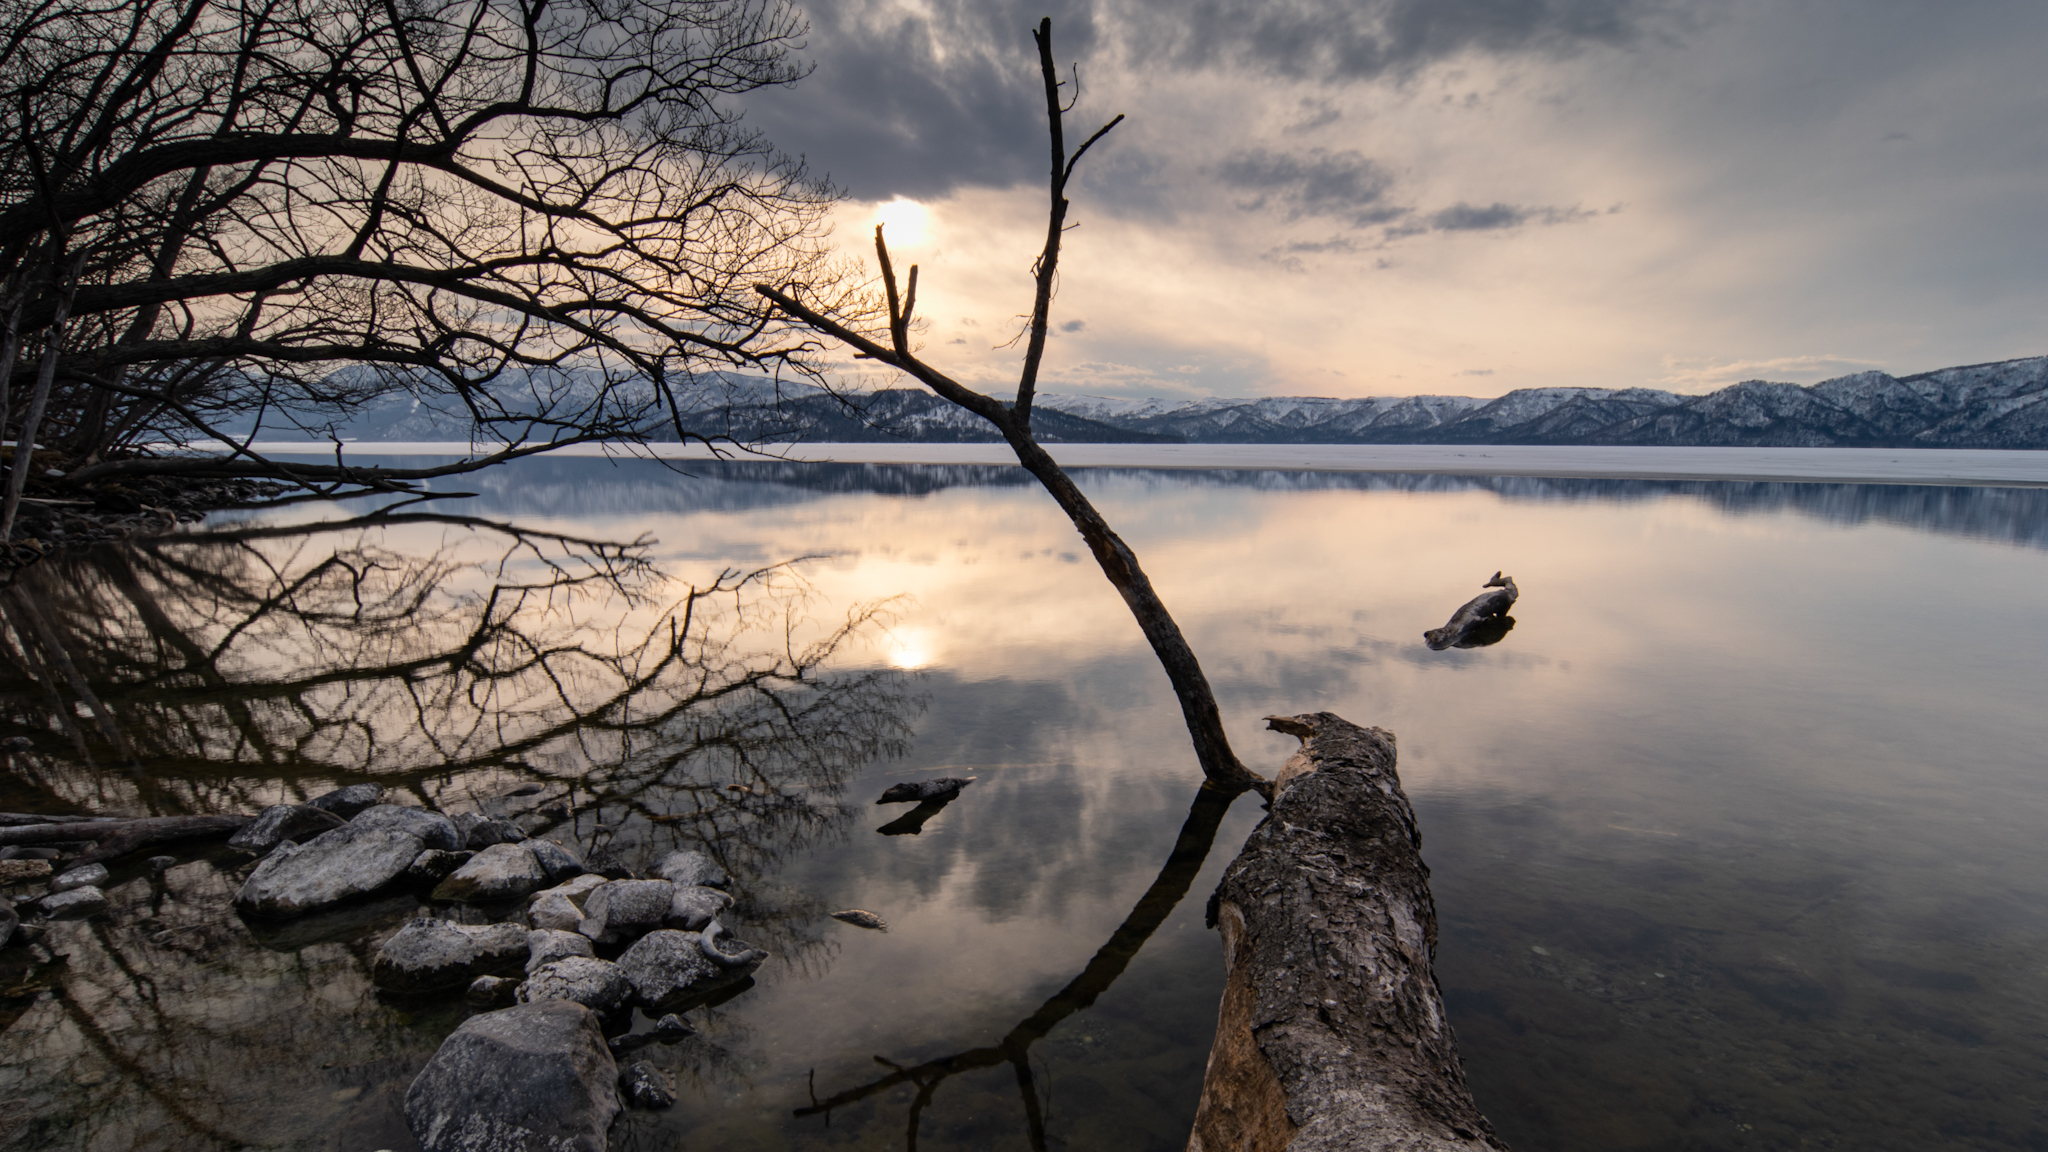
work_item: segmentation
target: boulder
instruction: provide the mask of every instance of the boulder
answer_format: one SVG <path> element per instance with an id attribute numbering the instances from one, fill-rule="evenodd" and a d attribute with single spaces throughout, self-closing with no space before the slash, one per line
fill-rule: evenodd
<path id="1" fill-rule="evenodd" d="M 599 1012 L 610 1012 L 622 1005 L 633 992 L 633 987 L 615 964 L 592 957 L 570 956 L 542 966 L 529 974 L 516 991 L 518 1002 L 525 1004 L 553 1000 L 573 1001 Z"/>
<path id="2" fill-rule="evenodd" d="M 713 888 L 681 885 L 675 887 L 665 926 L 699 932 L 733 902 L 728 894 Z"/>
<path id="3" fill-rule="evenodd" d="M 435 887 L 431 895 L 433 900 L 484 903 L 506 902 L 523 898 L 546 885 L 546 875 L 531 851 L 522 844 L 500 843 L 487 846 Z"/>
<path id="4" fill-rule="evenodd" d="M 673 902 L 675 886 L 666 880 L 622 880 L 610 882 L 596 889 L 583 903 L 587 920 L 578 929 L 595 938 L 611 941 L 630 939 L 662 926 Z M 585 926 L 594 926 L 594 933 Z"/>
<path id="5" fill-rule="evenodd" d="M 39 901 L 39 906 L 45 915 L 57 919 L 81 919 L 104 913 L 109 907 L 108 897 L 97 886 L 83 886 L 48 896 Z"/>
<path id="6" fill-rule="evenodd" d="M 402 879 L 403 884 L 415 887 L 437 884 L 451 875 L 474 857 L 474 853 L 466 851 L 452 852 L 439 849 L 426 849 L 409 865 Z"/>
<path id="7" fill-rule="evenodd" d="M 620 1092 L 630 1106 L 653 1109 L 667 1108 L 675 1104 L 675 1094 L 666 1075 L 649 1061 L 637 1061 L 620 1074 Z"/>
<path id="8" fill-rule="evenodd" d="M 546 929 L 534 929 L 527 934 L 527 961 L 525 967 L 529 974 L 549 963 L 573 956 L 592 957 L 594 953 L 591 942 L 587 937 L 575 932 Z"/>
<path id="9" fill-rule="evenodd" d="M 434 848 L 449 851 L 460 851 L 464 849 L 463 837 L 446 817 L 422 809 L 380 804 L 364 810 L 350 819 L 350 826 L 365 830 L 391 830 L 405 832 L 420 841 L 423 848 Z"/>
<path id="10" fill-rule="evenodd" d="M 721 976 L 725 970 L 705 957 L 701 948 L 699 935 L 672 930 L 656 930 L 645 935 L 623 954 L 617 962 L 618 970 L 631 986 L 635 1001 L 650 1013 L 664 1010 L 683 998 L 695 984 Z"/>
<path id="11" fill-rule="evenodd" d="M 322 833 L 346 825 L 346 818 L 333 812 L 308 805 L 279 804 L 267 808 L 250 823 L 230 837 L 227 842 L 230 847 L 260 855 L 266 854 L 286 839 L 302 842 Z"/>
<path id="12" fill-rule="evenodd" d="M 479 977 L 470 984 L 465 993 L 465 1000 L 472 1005 L 487 1008 L 506 1007 L 516 1003 L 516 991 L 520 981 L 516 979 L 489 975 Z"/>
<path id="13" fill-rule="evenodd" d="M 521 842 L 528 838 L 525 832 L 510 821 L 501 819 L 480 819 L 472 826 L 465 830 L 465 846 L 472 850 L 480 850 L 495 845 Z"/>
<path id="14" fill-rule="evenodd" d="M 653 871 L 654 875 L 680 886 L 696 885 L 723 889 L 730 885 L 730 877 L 716 862 L 702 852 L 691 850 L 680 850 L 670 853 L 659 862 Z"/>
<path id="15" fill-rule="evenodd" d="M 403 1103 L 408 1126 L 425 1152 L 606 1152 L 607 1130 L 619 1111 L 616 1064 L 606 1048 L 597 1019 L 589 1009 L 564 999 L 529 1003 L 469 1018 L 450 1035 L 412 1084 Z"/>
<path id="16" fill-rule="evenodd" d="M 234 899 L 235 906 L 243 915 L 258 919 L 284 919 L 322 910 L 382 891 L 399 880 L 425 847 L 417 836 L 389 827 L 363 827 L 353 824 L 324 833 L 304 845 L 283 841 L 255 868 Z"/>
<path id="17" fill-rule="evenodd" d="M 24 884 L 45 880 L 52 876 L 53 868 L 48 860 L 38 859 L 17 859 L 0 860 L 0 885 Z"/>
<path id="18" fill-rule="evenodd" d="M 345 820 L 352 820 L 358 815 L 382 802 L 385 790 L 381 786 L 367 783 L 342 788 L 308 800 L 306 806 L 331 812 Z"/>
<path id="19" fill-rule="evenodd" d="M 575 931 L 587 915 L 584 909 L 589 894 L 607 882 L 603 877 L 591 874 L 586 874 L 574 878 L 568 882 L 535 894 L 528 903 L 528 915 L 533 927 L 571 931 Z"/>
<path id="20" fill-rule="evenodd" d="M 373 983 L 383 990 L 404 993 L 417 993 L 466 986 L 479 976 L 518 970 L 528 956 L 527 932 L 514 924 L 461 925 L 430 918 L 415 918 L 383 944 L 373 962 L 371 972 Z"/>
<path id="21" fill-rule="evenodd" d="M 54 894 L 90 886 L 97 887 L 105 884 L 110 875 L 108 869 L 103 865 L 95 863 L 70 869 L 56 876 L 50 884 L 50 892 Z"/>
<path id="22" fill-rule="evenodd" d="M 572 852 L 556 842 L 536 838 L 527 840 L 526 844 L 547 875 L 550 883 L 558 884 L 585 873 L 583 865 Z"/>

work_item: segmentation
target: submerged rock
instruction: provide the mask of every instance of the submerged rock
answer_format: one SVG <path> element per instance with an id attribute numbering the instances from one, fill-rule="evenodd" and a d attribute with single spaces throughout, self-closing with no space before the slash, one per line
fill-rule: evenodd
<path id="1" fill-rule="evenodd" d="M 592 957 L 594 953 L 591 941 L 579 933 L 549 929 L 534 929 L 527 934 L 527 960 L 525 968 L 529 974 L 549 963 L 573 956 Z"/>
<path id="2" fill-rule="evenodd" d="M 95 863 L 70 869 L 54 878 L 50 885 L 50 892 L 54 894 L 91 886 L 96 887 L 104 884 L 110 876 L 108 869 L 102 864 Z"/>
<path id="3" fill-rule="evenodd" d="M 596 889 L 582 902 L 587 918 L 578 928 L 587 935 L 610 941 L 630 939 L 662 926 L 673 900 L 675 886 L 665 880 L 623 880 L 609 882 Z"/>
<path id="4" fill-rule="evenodd" d="M 547 877 L 532 853 L 523 844 L 500 843 L 487 846 L 435 887 L 431 895 L 436 900 L 488 903 L 515 900 L 526 896 L 545 885 Z"/>
<path id="5" fill-rule="evenodd" d="M 658 930 L 645 935 L 620 957 L 617 968 L 631 985 L 635 1001 L 650 1012 L 663 1010 L 683 998 L 694 984 L 723 975 L 724 970 L 703 955 L 699 935 L 673 930 Z"/>
<path id="6" fill-rule="evenodd" d="M 675 1103 L 676 1098 L 667 1076 L 651 1063 L 643 1060 L 635 1063 L 619 1075 L 621 1093 L 630 1106 L 653 1109 L 667 1108 Z"/>
<path id="7" fill-rule="evenodd" d="M 298 916 L 328 908 L 382 891 L 398 880 L 425 848 L 418 837 L 389 827 L 361 827 L 353 824 L 324 833 L 304 845 L 283 841 L 256 867 L 234 899 L 235 907 L 247 917 L 276 919 Z"/>
<path id="8" fill-rule="evenodd" d="M 716 889 L 699 886 L 675 886 L 666 920 L 666 926 L 695 932 L 700 931 L 732 903 L 732 897 Z"/>
<path id="9" fill-rule="evenodd" d="M 609 962 L 585 956 L 570 956 L 549 963 L 531 972 L 517 990 L 517 999 L 523 1004 L 555 1000 L 572 1001 L 599 1012 L 610 1012 L 622 1005 L 633 991 L 632 986 L 617 966 Z"/>
<path id="10" fill-rule="evenodd" d="M 386 791 L 380 785 L 366 783 L 340 788 L 307 801 L 306 806 L 334 813 L 345 820 L 351 820 L 363 812 L 381 803 Z"/>
<path id="11" fill-rule="evenodd" d="M 946 777 L 918 782 L 897 783 L 888 788 L 878 800 L 878 804 L 909 802 L 920 802 L 955 797 L 966 786 L 974 782 L 975 777 L 961 778 Z"/>
<path id="12" fill-rule="evenodd" d="M 479 976 L 518 970 L 528 955 L 527 932 L 514 924 L 460 925 L 429 918 L 415 918 L 383 944 L 373 962 L 371 972 L 373 984 L 388 991 L 415 993 L 465 986 Z"/>
<path id="13" fill-rule="evenodd" d="M 424 1152 L 606 1152 L 608 1128 L 620 1110 L 616 1064 L 606 1047 L 596 1016 L 584 1006 L 564 1000 L 537 1001 L 470 1018 L 450 1035 L 409 1088 L 403 1105 L 408 1124 Z"/>
<path id="14" fill-rule="evenodd" d="M 350 827 L 366 830 L 393 830 L 407 833 L 421 842 L 422 847 L 453 851 L 464 850 L 463 838 L 453 823 L 443 816 L 422 809 L 380 804 L 364 810 L 350 820 Z"/>
<path id="15" fill-rule="evenodd" d="M 279 804 L 267 808 L 252 821 L 229 838 L 227 842 L 230 847 L 260 855 L 267 854 L 284 840 L 303 841 L 346 824 L 346 818 L 333 812 L 308 805 Z"/>
<path id="16" fill-rule="evenodd" d="M 730 885 L 730 876 L 714 861 L 702 852 L 691 850 L 679 850 L 669 854 L 658 863 L 653 871 L 656 876 L 680 886 L 702 886 L 722 889 Z"/>
<path id="17" fill-rule="evenodd" d="M 44 914 L 54 919 L 81 919 L 104 913 L 109 907 L 109 900 L 101 889 L 95 886 L 83 886 L 47 896 L 38 903 Z"/>
<path id="18" fill-rule="evenodd" d="M 549 883 L 558 884 L 585 873 L 584 867 L 574 854 L 557 842 L 538 839 L 527 839 L 525 844 L 547 875 Z"/>

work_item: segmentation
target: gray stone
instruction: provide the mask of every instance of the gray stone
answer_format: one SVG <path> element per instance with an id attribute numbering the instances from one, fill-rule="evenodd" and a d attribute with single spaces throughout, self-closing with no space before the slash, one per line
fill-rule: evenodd
<path id="1" fill-rule="evenodd" d="M 95 886 L 84 886 L 45 897 L 38 904 L 45 915 L 55 919 L 81 919 L 100 914 L 108 910 L 109 902 L 102 890 Z"/>
<path id="2" fill-rule="evenodd" d="M 341 788 L 306 801 L 307 806 L 331 812 L 346 820 L 352 820 L 358 815 L 382 802 L 385 792 L 382 786 L 366 783 Z"/>
<path id="3" fill-rule="evenodd" d="M 622 1005 L 633 992 L 633 987 L 615 964 L 592 957 L 570 956 L 542 966 L 528 975 L 517 991 L 517 998 L 522 1004 L 553 1000 L 570 1000 L 600 1012 L 610 1012 Z"/>
<path id="4" fill-rule="evenodd" d="M 514 924 L 460 925 L 429 918 L 415 918 L 382 945 L 370 970 L 374 985 L 387 991 L 415 993 L 465 986 L 478 976 L 517 970 L 527 957 L 527 932 Z"/>
<path id="5" fill-rule="evenodd" d="M 718 888 L 730 886 L 730 877 L 716 862 L 702 852 L 691 850 L 681 850 L 669 853 L 653 870 L 654 875 L 678 885 L 694 885 Z"/>
<path id="6" fill-rule="evenodd" d="M 616 966 L 631 986 L 636 1003 L 651 1012 L 663 1010 L 683 998 L 694 984 L 721 976 L 724 970 L 703 955 L 698 935 L 672 930 L 658 930 L 645 935 L 619 958 Z"/>
<path id="7" fill-rule="evenodd" d="M 423 886 L 437 884 L 452 874 L 473 858 L 475 854 L 467 851 L 453 852 L 437 849 L 426 849 L 409 865 L 401 881 L 410 886 Z"/>
<path id="8" fill-rule="evenodd" d="M 695 1030 L 680 1016 L 673 1013 L 662 1015 L 655 1024 L 653 1030 L 655 1034 L 663 1040 L 671 1042 L 693 1034 Z"/>
<path id="9" fill-rule="evenodd" d="M 227 842 L 230 847 L 260 855 L 266 854 L 286 839 L 302 842 L 329 830 L 345 825 L 347 820 L 336 813 L 307 805 L 278 804 L 267 808 L 250 823 L 231 836 Z"/>
<path id="10" fill-rule="evenodd" d="M 449 851 L 464 850 L 463 837 L 446 817 L 422 809 L 379 804 L 364 810 L 350 820 L 350 826 L 365 830 L 392 830 L 404 832 L 418 839 L 424 848 L 434 848 Z"/>
<path id="11" fill-rule="evenodd" d="M 516 991 L 520 981 L 516 979 L 489 975 L 479 977 L 470 984 L 465 993 L 465 1000 L 472 1005 L 489 1008 L 505 1007 L 516 1003 Z"/>
<path id="12" fill-rule="evenodd" d="M 571 931 L 575 931 L 586 916 L 584 905 L 590 893 L 607 882 L 603 877 L 586 874 L 531 896 L 528 906 L 528 915 L 533 927 Z"/>
<path id="13" fill-rule="evenodd" d="M 661 926 L 668 915 L 674 896 L 674 885 L 665 880 L 622 880 L 610 882 L 595 890 L 583 903 L 587 918 L 599 926 L 598 938 L 608 940 L 630 939 Z"/>
<path id="14" fill-rule="evenodd" d="M 406 1120 L 424 1152 L 606 1152 L 608 1128 L 619 1111 L 616 1064 L 607 1050 L 596 1017 L 585 1007 L 563 1000 L 533 1002 L 470 1018 L 451 1034 L 408 1089 L 404 1105 Z"/>
<path id="15" fill-rule="evenodd" d="M 675 1102 L 675 1094 L 666 1075 L 651 1063 L 645 1060 L 636 1062 L 620 1074 L 620 1091 L 625 1100 L 634 1107 L 657 1109 L 671 1107 Z"/>
<path id="16" fill-rule="evenodd" d="M 53 869 L 49 861 L 41 859 L 10 859 L 0 861 L 0 885 L 24 884 L 48 879 L 53 875 Z"/>
<path id="17" fill-rule="evenodd" d="M 716 889 L 699 886 L 679 886 L 675 887 L 666 921 L 668 927 L 685 929 L 693 932 L 700 931 L 732 903 L 732 897 Z"/>
<path id="18" fill-rule="evenodd" d="M 235 898 L 236 908 L 246 916 L 261 919 L 289 918 L 325 909 L 381 891 L 399 880 L 424 848 L 418 837 L 390 827 L 362 827 L 352 824 L 322 834 L 303 846 L 285 840 L 255 868 Z"/>
<path id="19" fill-rule="evenodd" d="M 558 884 L 583 874 L 585 870 L 582 864 L 572 852 L 556 842 L 536 838 L 525 841 L 527 846 L 546 873 L 551 883 Z"/>
<path id="20" fill-rule="evenodd" d="M 19 916 L 12 902 L 0 896 L 0 946 L 4 946 L 11 941 L 19 925 Z"/>
<path id="21" fill-rule="evenodd" d="M 597 874 L 609 879 L 619 880 L 636 878 L 634 872 L 605 847 L 594 847 L 587 855 L 584 862 L 585 872 Z"/>
<path id="22" fill-rule="evenodd" d="M 110 874 L 107 868 L 101 864 L 95 863 L 72 868 L 55 877 L 50 884 L 50 892 L 54 894 L 90 886 L 95 887 L 103 885 L 108 879 Z"/>
<path id="23" fill-rule="evenodd" d="M 498 844 L 518 843 L 527 839 L 526 833 L 510 821 L 499 819 L 481 819 L 465 831 L 465 846 L 472 850 L 480 850 Z"/>
<path id="24" fill-rule="evenodd" d="M 574 932 L 548 929 L 534 929 L 527 934 L 527 961 L 525 967 L 529 974 L 549 963 L 572 956 L 595 956 L 590 939 Z"/>
<path id="25" fill-rule="evenodd" d="M 434 900 L 492 903 L 520 899 L 545 886 L 548 879 L 535 857 L 523 844 L 501 844 L 487 846 L 435 887 L 431 895 Z"/>

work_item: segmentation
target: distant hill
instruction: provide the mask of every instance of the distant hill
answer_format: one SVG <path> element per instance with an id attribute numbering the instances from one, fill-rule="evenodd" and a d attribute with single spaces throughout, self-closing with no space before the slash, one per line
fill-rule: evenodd
<path id="1" fill-rule="evenodd" d="M 2048 448 L 2048 356 L 1899 376 L 1869 371 L 1808 386 L 1750 380 L 1698 397 L 1644 388 L 1524 388 L 1493 399 L 1450 396 L 1335 398 L 1299 397 L 1138 401 L 1050 392 L 1040 394 L 1033 429 L 1048 443 L 1385 444 Z M 892 389 L 839 397 L 813 386 L 722 374 L 701 380 L 682 413 L 692 430 L 747 441 L 991 443 L 1000 438 L 980 419 L 922 390 Z M 459 440 L 468 436 L 467 417 L 399 400 L 357 410 L 333 422 L 335 435 L 358 441 Z M 504 406 L 516 411 L 516 390 L 508 389 Z M 672 431 L 656 428 L 653 439 L 673 439 Z"/>

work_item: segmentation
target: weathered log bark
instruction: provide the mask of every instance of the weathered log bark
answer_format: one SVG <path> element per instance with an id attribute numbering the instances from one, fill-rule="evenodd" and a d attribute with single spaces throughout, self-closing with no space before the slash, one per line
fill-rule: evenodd
<path id="1" fill-rule="evenodd" d="M 1228 975 L 1189 1152 L 1324 1152 L 1377 1149 L 1427 1152 L 1505 1148 L 1471 1098 L 1432 968 L 1437 926 L 1415 818 L 1396 776 L 1394 737 L 1383 730 L 1358 727 L 1330 713 L 1268 718 L 1270 727 L 1302 737 L 1304 744 L 1280 772 L 1270 813 L 1226 871 L 1212 903 L 1213 920 L 1222 930 Z"/>
<path id="2" fill-rule="evenodd" d="M 96 846 L 73 863 L 88 864 L 114 859 L 147 846 L 186 840 L 228 836 L 251 822 L 253 816 L 192 816 L 78 820 L 34 825 L 0 828 L 0 846 L 93 841 Z"/>
<path id="3" fill-rule="evenodd" d="M 1424 637 L 1428 647 L 1436 651 L 1452 647 L 1476 647 L 1498 642 L 1513 625 L 1512 618 L 1506 615 L 1518 598 L 1519 592 L 1514 580 L 1498 572 L 1482 586 L 1494 590 L 1473 598 L 1458 609 L 1444 627 L 1425 631 Z"/>

